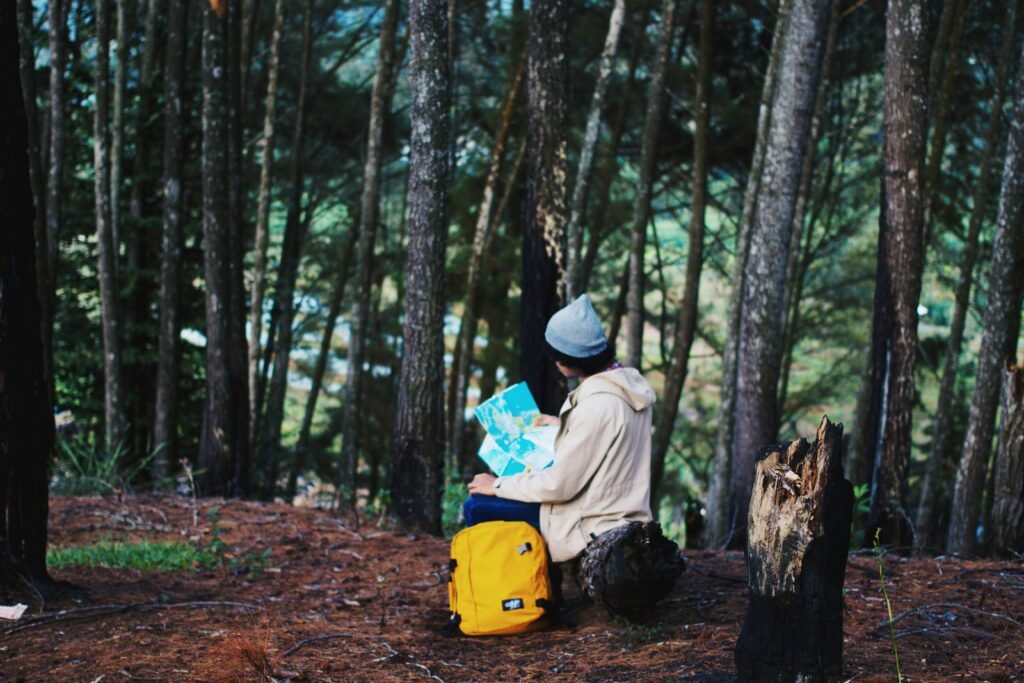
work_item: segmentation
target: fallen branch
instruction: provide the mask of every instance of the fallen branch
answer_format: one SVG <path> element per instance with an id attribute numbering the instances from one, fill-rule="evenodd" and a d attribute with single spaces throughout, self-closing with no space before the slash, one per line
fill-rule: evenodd
<path id="1" fill-rule="evenodd" d="M 121 605 L 103 605 L 65 610 L 56 613 L 46 614 L 27 620 L 21 621 L 13 625 L 0 630 L 0 633 L 7 634 L 27 629 L 63 621 L 73 621 L 86 619 L 137 610 L 142 611 L 185 608 L 220 607 L 229 607 L 241 609 L 260 610 L 261 606 L 245 603 L 222 601 L 193 601 L 195 602 L 172 603 L 167 604 L 154 602 L 136 603 Z"/>
<path id="2" fill-rule="evenodd" d="M 281 656 L 282 659 L 291 655 L 308 645 L 315 642 L 341 638 L 374 637 L 363 634 L 358 635 L 350 633 L 336 633 L 320 635 L 304 639 L 300 641 L 284 652 Z"/>
<path id="3" fill-rule="evenodd" d="M 892 620 L 892 624 L 905 617 L 931 609 L 952 609 L 959 610 L 992 618 L 1006 621 L 1024 630 L 1024 624 L 1023 624 L 1012 618 L 1002 614 L 985 611 L 959 604 L 945 603 L 933 603 L 914 608 L 906 611 L 896 616 Z M 883 622 L 883 625 L 889 622 Z"/>

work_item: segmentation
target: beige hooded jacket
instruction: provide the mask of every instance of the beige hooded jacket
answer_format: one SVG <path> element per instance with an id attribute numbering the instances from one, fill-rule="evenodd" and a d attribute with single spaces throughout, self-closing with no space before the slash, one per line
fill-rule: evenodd
<path id="1" fill-rule="evenodd" d="M 545 470 L 498 478 L 494 484 L 496 496 L 507 499 L 540 503 L 540 525 L 553 562 L 569 561 L 579 555 L 592 537 L 631 521 L 648 521 L 652 519 L 649 505 L 652 409 L 655 399 L 654 391 L 634 368 L 619 368 L 587 377 L 568 397 L 560 410 L 560 429 L 556 440 L 554 465 Z"/>

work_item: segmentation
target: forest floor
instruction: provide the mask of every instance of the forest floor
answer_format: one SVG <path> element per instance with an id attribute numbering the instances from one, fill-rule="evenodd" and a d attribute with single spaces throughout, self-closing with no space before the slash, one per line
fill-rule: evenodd
<path id="1" fill-rule="evenodd" d="M 253 666 L 265 665 L 275 681 L 506 681 L 554 679 L 596 681 L 728 681 L 734 678 L 733 649 L 745 611 L 745 568 L 741 552 L 686 551 L 687 569 L 675 589 L 644 624 L 629 624 L 609 617 L 597 606 L 578 607 L 576 630 L 550 630 L 499 638 L 446 638 L 439 633 L 447 619 L 446 541 L 388 530 L 371 521 L 279 504 L 203 500 L 197 510 L 189 498 L 132 496 L 120 498 L 55 498 L 51 500 L 50 544 L 65 547 L 102 541 L 176 540 L 209 545 L 216 535 L 223 542 L 222 558 L 257 562 L 255 573 L 241 567 L 169 572 L 78 568 L 53 572 L 55 578 L 75 585 L 48 600 L 26 595 L 33 604 L 19 622 L 0 622 L 0 681 L 263 680 Z M 1024 565 L 948 559 L 913 560 L 887 554 L 883 561 L 903 675 L 907 681 L 1024 680 Z M 897 674 L 875 556 L 852 555 L 847 568 L 843 680 L 893 681 Z M 220 511 L 215 535 L 211 529 L 210 507 Z M 567 577 L 567 598 L 579 594 Z M 3 602 L 20 596 L 0 593 Z"/>

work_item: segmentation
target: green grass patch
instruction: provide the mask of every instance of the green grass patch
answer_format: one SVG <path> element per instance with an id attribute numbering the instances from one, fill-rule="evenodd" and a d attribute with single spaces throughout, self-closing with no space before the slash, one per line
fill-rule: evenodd
<path id="1" fill-rule="evenodd" d="M 102 541 L 91 545 L 50 548 L 47 555 L 47 564 L 50 569 L 64 569 L 76 567 L 104 567 L 114 569 L 135 569 L 143 571 L 160 571 L 164 572 L 192 570 L 200 566 L 209 566 L 215 562 L 210 550 L 196 548 L 191 544 L 180 541 L 143 541 L 126 543 L 109 541 Z"/>

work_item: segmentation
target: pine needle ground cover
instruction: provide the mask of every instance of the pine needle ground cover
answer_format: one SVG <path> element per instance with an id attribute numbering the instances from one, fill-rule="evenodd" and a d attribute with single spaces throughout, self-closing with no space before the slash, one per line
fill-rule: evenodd
<path id="1" fill-rule="evenodd" d="M 0 681 L 29 680 L 270 680 L 360 681 L 427 680 L 457 681 L 566 680 L 633 681 L 734 681 L 733 650 L 746 607 L 746 578 L 742 552 L 686 551 L 687 572 L 644 624 L 617 622 L 593 606 L 577 610 L 577 630 L 547 630 L 515 637 L 486 639 L 445 638 L 439 634 L 447 618 L 446 574 L 448 546 L 442 539 L 396 532 L 368 520 L 277 504 L 212 500 L 194 509 L 189 499 L 128 496 L 116 498 L 53 497 L 50 508 L 51 542 L 56 549 L 121 543 L 123 547 L 210 547 L 215 533 L 224 545 L 225 561 L 213 565 L 160 571 L 80 565 L 50 569 L 53 576 L 76 586 L 48 597 L 43 605 L 30 596 L 20 596 L 31 608 L 19 622 L 0 623 Z M 911 681 L 1018 681 L 1024 669 L 1024 567 L 1019 563 L 942 559 L 914 560 L 886 551 L 882 559 L 903 677 Z M 888 614 L 879 581 L 877 556 L 871 550 L 850 555 L 845 587 L 844 679 L 879 682 L 896 680 Z M 263 570 L 253 573 L 227 557 L 264 558 Z M 579 597 L 574 586 L 566 579 L 567 598 Z"/>

